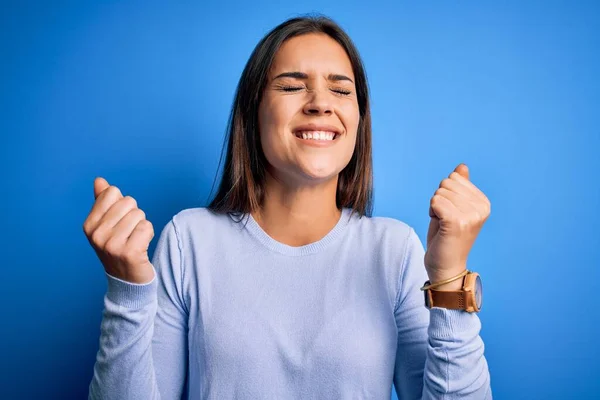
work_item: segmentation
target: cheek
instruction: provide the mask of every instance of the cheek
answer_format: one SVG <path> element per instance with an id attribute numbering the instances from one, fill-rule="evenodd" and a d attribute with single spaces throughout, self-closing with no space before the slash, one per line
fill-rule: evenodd
<path id="1" fill-rule="evenodd" d="M 259 108 L 259 114 L 258 121 L 261 137 L 264 140 L 272 141 L 283 134 L 288 126 L 291 119 L 294 113 L 290 104 L 280 99 L 265 98 L 262 102 Z"/>
<path id="2" fill-rule="evenodd" d="M 348 102 L 344 107 L 340 108 L 340 115 L 347 134 L 345 147 L 343 151 L 344 155 L 344 162 L 347 164 L 350 160 L 354 152 L 356 144 L 359 124 L 360 120 L 360 115 L 357 103 L 352 103 Z"/>
<path id="3" fill-rule="evenodd" d="M 358 106 L 356 102 L 352 103 L 348 102 L 348 103 L 343 105 L 340 109 L 340 117 L 345 128 L 348 134 L 356 136 L 357 131 L 360 119 L 360 116 Z"/>
<path id="4" fill-rule="evenodd" d="M 284 98 L 276 98 L 266 97 L 261 104 L 259 111 L 259 123 L 260 127 L 270 131 L 280 131 L 287 127 L 294 114 L 297 113 L 296 106 L 292 101 L 288 101 Z"/>
<path id="5" fill-rule="evenodd" d="M 289 105 L 279 99 L 273 99 L 268 97 L 263 99 L 259 108 L 259 125 L 260 139 L 263 151 L 270 164 L 278 164 L 277 160 L 281 154 L 285 153 L 286 142 L 284 136 L 287 132 L 288 126 L 293 114 L 291 113 Z"/>

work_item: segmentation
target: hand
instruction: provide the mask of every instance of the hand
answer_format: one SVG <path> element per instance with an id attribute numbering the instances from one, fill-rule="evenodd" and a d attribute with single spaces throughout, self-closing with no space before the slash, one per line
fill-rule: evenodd
<path id="1" fill-rule="evenodd" d="M 460 164 L 447 178 L 442 181 L 431 200 L 429 214 L 431 218 L 427 238 L 427 249 L 424 261 L 431 284 L 458 275 L 466 269 L 468 255 L 484 223 L 490 214 L 491 208 L 490 200 L 469 180 L 469 168 L 464 164 Z M 435 290 L 460 290 L 462 286 L 462 278 L 435 288 Z"/>
<path id="2" fill-rule="evenodd" d="M 154 277 L 154 270 L 148 256 L 148 247 L 154 235 L 153 225 L 145 218 L 145 213 L 137 207 L 137 201 L 130 196 L 123 197 L 119 189 L 115 186 L 110 186 L 105 179 L 99 177 L 94 180 L 94 190 L 95 202 L 83 225 L 83 230 L 108 274 L 131 283 L 142 284 L 149 283 Z"/>

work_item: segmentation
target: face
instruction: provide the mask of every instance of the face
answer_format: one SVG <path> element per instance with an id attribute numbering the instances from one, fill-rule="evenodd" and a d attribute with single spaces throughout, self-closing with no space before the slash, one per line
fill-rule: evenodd
<path id="1" fill-rule="evenodd" d="M 269 164 L 269 172 L 278 179 L 291 184 L 315 183 L 336 179 L 340 171 L 349 163 L 355 147 L 359 118 L 359 110 L 352 66 L 349 58 L 342 46 L 325 34 L 307 34 L 289 39 L 280 48 L 275 56 L 259 108 L 259 128 L 262 147 Z"/>

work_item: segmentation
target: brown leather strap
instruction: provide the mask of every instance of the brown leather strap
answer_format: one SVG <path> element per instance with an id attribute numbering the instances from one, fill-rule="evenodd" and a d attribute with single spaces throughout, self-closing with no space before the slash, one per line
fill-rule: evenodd
<path id="1" fill-rule="evenodd" d="M 466 309 L 465 291 L 437 291 L 433 289 L 430 289 L 432 302 L 432 307 L 441 307 L 451 309 Z"/>

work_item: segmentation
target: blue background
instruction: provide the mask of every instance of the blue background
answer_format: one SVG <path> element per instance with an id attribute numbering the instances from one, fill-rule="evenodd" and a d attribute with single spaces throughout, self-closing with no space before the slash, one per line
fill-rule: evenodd
<path id="1" fill-rule="evenodd" d="M 180 209 L 206 205 L 219 157 L 235 86 L 253 47 L 266 32 L 285 19 L 305 12 L 321 12 L 336 19 L 355 41 L 365 61 L 371 88 L 374 136 L 375 214 L 398 218 L 412 225 L 424 242 L 427 233 L 429 200 L 441 180 L 461 161 L 470 165 L 472 181 L 490 197 L 493 211 L 470 255 L 470 268 L 481 273 L 485 290 L 481 335 L 485 342 L 495 399 L 585 399 L 600 393 L 598 284 L 600 261 L 599 219 L 600 81 L 600 4 L 596 2 L 518 1 L 411 1 L 379 3 L 336 1 L 282 5 L 254 1 L 214 5 L 116 4 L 102 2 L 3 4 L 0 15 L 0 105 L 2 212 L 0 399 L 86 398 L 98 344 L 102 302 L 106 287 L 105 275 L 81 228 L 93 202 L 93 179 L 100 174 L 137 199 L 158 232 Z"/>

